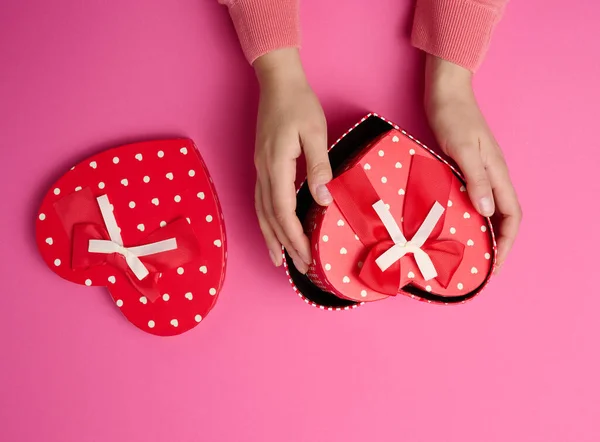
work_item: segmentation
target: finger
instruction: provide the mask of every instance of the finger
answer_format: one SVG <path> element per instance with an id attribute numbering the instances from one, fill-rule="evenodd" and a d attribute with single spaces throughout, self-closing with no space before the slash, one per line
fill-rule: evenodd
<path id="1" fill-rule="evenodd" d="M 295 181 L 296 163 L 294 159 L 279 157 L 273 160 L 270 170 L 271 192 L 274 217 L 278 226 L 282 229 L 285 236 L 289 241 L 292 247 L 306 264 L 310 266 L 311 260 L 310 245 L 308 239 L 304 233 L 302 225 L 296 215 L 296 200 Z"/>
<path id="2" fill-rule="evenodd" d="M 260 228 L 266 243 L 273 264 L 277 267 L 281 266 L 282 262 L 281 245 L 267 219 L 263 206 L 261 187 L 259 181 L 257 180 L 255 191 L 255 206 Z"/>
<path id="3" fill-rule="evenodd" d="M 319 132 L 315 132 L 309 133 L 301 137 L 304 152 L 307 166 L 308 184 L 312 195 L 316 202 L 323 206 L 327 206 L 333 202 L 333 198 L 326 186 L 332 179 L 332 172 L 327 151 L 327 147 L 326 130 Z"/>
<path id="4" fill-rule="evenodd" d="M 492 186 L 497 208 L 499 222 L 498 229 L 499 233 L 497 243 L 498 249 L 497 266 L 500 267 L 505 261 L 514 243 L 517 236 L 522 218 L 522 212 L 520 204 L 509 174 L 507 166 L 502 157 L 498 156 L 493 161 L 488 168 L 488 172 Z"/>
<path id="5" fill-rule="evenodd" d="M 299 252 L 294 247 L 292 243 L 286 235 L 283 229 L 280 225 L 275 215 L 272 200 L 271 187 L 271 183 L 267 175 L 262 175 L 260 180 L 261 194 L 264 212 L 267 216 L 268 222 L 275 234 L 278 240 L 288 252 L 296 267 L 301 273 L 305 273 L 308 269 L 308 263 L 300 257 Z"/>
<path id="6" fill-rule="evenodd" d="M 482 160 L 479 145 L 466 145 L 455 149 L 451 149 L 453 159 L 456 161 L 466 178 L 469 196 L 474 206 L 482 216 L 491 217 L 494 213 L 495 207 L 491 183 L 490 183 L 486 169 Z"/>

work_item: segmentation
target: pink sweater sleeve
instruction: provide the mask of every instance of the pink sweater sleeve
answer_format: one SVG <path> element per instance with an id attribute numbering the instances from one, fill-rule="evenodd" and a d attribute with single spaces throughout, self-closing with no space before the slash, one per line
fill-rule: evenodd
<path id="1" fill-rule="evenodd" d="M 227 5 L 244 53 L 248 61 L 252 63 L 260 56 L 277 49 L 289 47 L 300 47 L 299 4 L 299 0 L 219 0 L 220 3 Z"/>
<path id="2" fill-rule="evenodd" d="M 412 45 L 426 52 L 474 71 L 479 67 L 487 51 L 493 31 L 501 17 L 505 6 L 508 0 L 417 0 L 412 36 Z"/>
<path id="3" fill-rule="evenodd" d="M 417 0 L 412 37 L 412 42 L 414 46 L 436 56 L 453 62 L 474 71 L 481 63 L 489 45 L 493 30 L 501 15 L 508 0 Z M 220 3 L 227 5 L 245 55 L 249 62 L 253 63 L 257 58 L 273 50 L 288 47 L 300 47 L 299 12 L 299 0 L 219 0 Z"/>

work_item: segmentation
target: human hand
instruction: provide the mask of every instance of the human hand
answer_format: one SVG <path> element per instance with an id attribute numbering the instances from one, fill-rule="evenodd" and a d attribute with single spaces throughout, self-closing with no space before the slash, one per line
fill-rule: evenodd
<path id="1" fill-rule="evenodd" d="M 285 247 L 298 270 L 303 273 L 307 271 L 312 259 L 309 241 L 296 214 L 296 192 L 295 188 L 296 160 L 304 152 L 308 174 L 308 184 L 315 201 L 322 205 L 329 205 L 333 200 L 325 185 L 333 178 L 327 152 L 326 123 L 322 107 L 307 81 L 296 49 L 282 49 L 262 56 L 254 64 L 260 86 L 260 100 L 258 114 L 255 159 L 257 178 L 255 193 L 255 204 L 259 223 L 273 263 L 277 266 L 282 265 L 281 246 Z"/>
<path id="2" fill-rule="evenodd" d="M 517 235 L 522 216 L 521 208 L 502 152 L 483 116 L 476 101 L 472 88 L 472 75 L 468 70 L 447 61 L 428 55 L 426 70 L 426 83 L 425 106 L 430 125 L 443 151 L 456 161 L 466 178 L 468 192 L 473 204 L 480 214 L 487 217 L 496 215 L 499 230 L 497 269 L 504 263 Z"/>

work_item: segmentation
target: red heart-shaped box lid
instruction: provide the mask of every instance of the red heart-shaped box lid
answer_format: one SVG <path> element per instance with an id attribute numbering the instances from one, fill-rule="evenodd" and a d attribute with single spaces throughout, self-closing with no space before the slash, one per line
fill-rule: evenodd
<path id="1" fill-rule="evenodd" d="M 333 144 L 329 154 L 334 171 L 334 180 L 329 186 L 335 201 L 329 207 L 319 207 L 312 199 L 304 183 L 298 191 L 298 212 L 312 245 L 313 261 L 306 276 L 298 274 L 289 258 L 286 263 L 293 287 L 310 304 L 329 309 L 348 309 L 366 302 L 386 299 L 398 293 L 429 302 L 450 303 L 463 302 L 479 293 L 488 282 L 494 267 L 496 252 L 494 233 L 490 221 L 477 213 L 469 199 L 461 173 L 441 157 L 395 125 L 372 113 Z M 393 222 L 410 240 L 436 205 L 439 218 L 430 222 L 433 231 L 421 247 L 433 261 L 434 274 L 426 279 L 412 252 L 396 260 L 388 270 L 381 272 L 374 260 L 395 245 L 373 206 L 378 200 Z M 382 286 L 388 291 L 377 291 Z"/>
<path id="2" fill-rule="evenodd" d="M 186 139 L 171 139 L 130 144 L 107 150 L 82 161 L 65 174 L 53 185 L 44 198 L 36 220 L 36 239 L 41 255 L 51 270 L 66 280 L 86 286 L 106 286 L 118 309 L 137 327 L 151 334 L 166 336 L 181 334 L 197 326 L 215 304 L 225 276 L 226 254 L 225 230 L 222 213 L 214 186 L 207 169 L 192 140 Z M 93 242 L 103 248 L 103 252 L 91 251 Z"/>

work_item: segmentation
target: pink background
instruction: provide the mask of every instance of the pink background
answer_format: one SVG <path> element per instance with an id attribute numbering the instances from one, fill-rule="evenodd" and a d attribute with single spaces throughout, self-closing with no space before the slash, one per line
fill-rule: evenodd
<path id="1" fill-rule="evenodd" d="M 349 312 L 324 312 L 305 306 L 289 287 L 283 271 L 272 268 L 254 219 L 252 150 L 257 91 L 252 72 L 243 59 L 225 9 L 214 0 L 126 0 L 114 1 L 4 1 L 0 10 L 0 188 L 3 196 L 0 224 L 2 294 L 0 300 L 0 440 L 13 442 L 128 441 L 409 441 L 503 441 L 599 441 L 600 359 L 598 355 L 600 295 L 596 279 L 600 150 L 597 138 L 600 66 L 598 52 L 600 7 L 589 2 L 542 0 L 512 1 L 476 85 L 481 104 L 508 158 L 526 212 L 521 236 L 503 272 L 476 301 L 460 307 L 437 307 L 401 298 Z M 178 338 L 161 339 L 136 330 L 118 312 L 103 289 L 88 289 L 62 281 L 46 268 L 34 247 L 34 214 L 44 192 L 65 168 L 97 151 L 124 142 L 172 135 L 193 137 L 199 145 L 220 192 L 230 240 L 228 278 L 216 308 L 198 328 Z M 332 139 L 369 110 L 381 113 L 429 142 L 420 106 L 422 56 L 407 44 L 412 5 L 397 0 L 351 1 L 305 1 L 302 8 L 305 66 L 328 115 Z"/>

